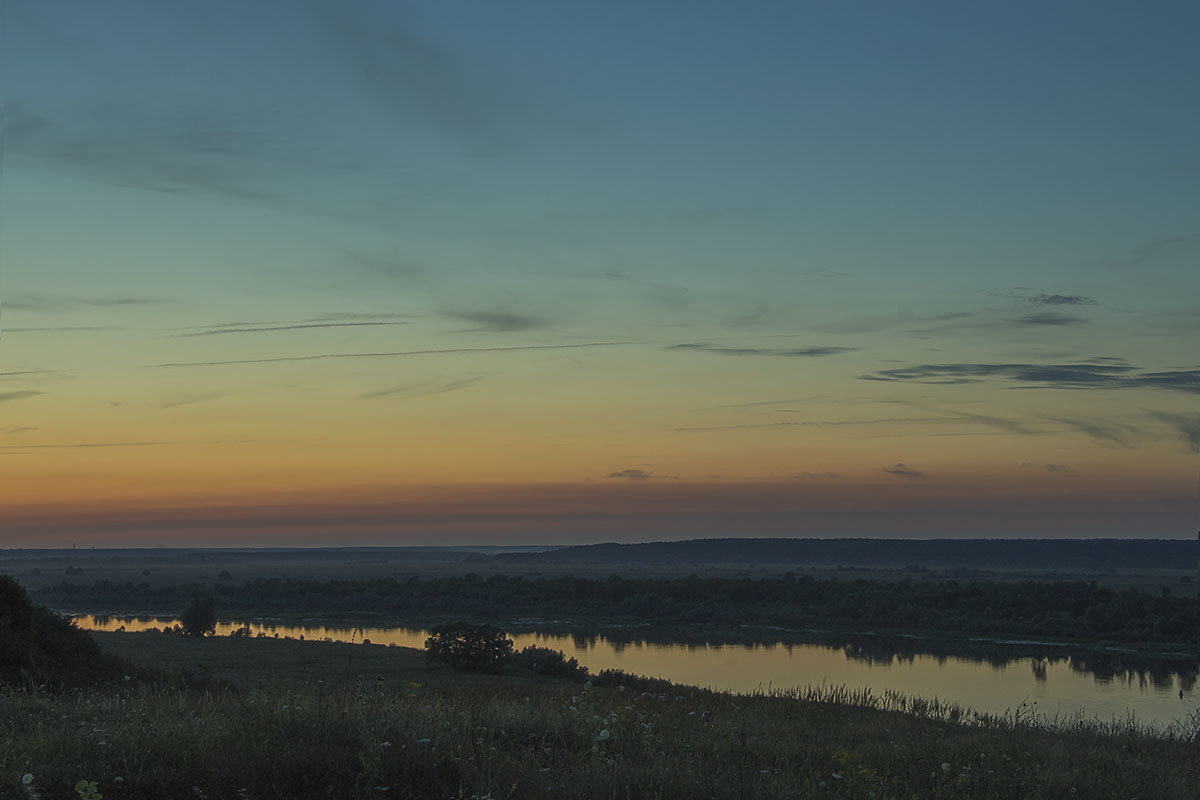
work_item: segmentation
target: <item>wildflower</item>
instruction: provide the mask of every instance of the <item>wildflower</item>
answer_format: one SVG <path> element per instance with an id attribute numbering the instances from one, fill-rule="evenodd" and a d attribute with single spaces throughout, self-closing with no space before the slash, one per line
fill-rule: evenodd
<path id="1" fill-rule="evenodd" d="M 941 766 L 942 769 L 945 774 L 949 774 L 952 768 L 948 762 L 943 762 Z"/>
<path id="2" fill-rule="evenodd" d="M 32 784 L 34 780 L 34 776 L 30 773 L 27 773 L 22 776 L 21 780 L 22 786 L 28 786 Z"/>
<path id="3" fill-rule="evenodd" d="M 602 729 L 599 733 L 597 737 L 600 741 L 606 740 L 611 737 L 611 732 L 607 729 Z"/>
<path id="4" fill-rule="evenodd" d="M 417 743 L 422 744 L 428 744 L 432 741 L 431 740 L 430 738 L 421 738 L 417 740 Z"/>
<path id="5" fill-rule="evenodd" d="M 837 780 L 842 780 L 843 777 L 842 774 L 836 773 L 831 773 L 832 778 L 836 779 Z"/>

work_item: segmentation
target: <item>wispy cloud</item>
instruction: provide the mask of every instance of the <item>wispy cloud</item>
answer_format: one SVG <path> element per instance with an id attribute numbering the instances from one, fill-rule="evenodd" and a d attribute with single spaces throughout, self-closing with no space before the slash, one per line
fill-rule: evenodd
<path id="1" fill-rule="evenodd" d="M 1092 298 L 1086 296 L 1080 295 L 1046 294 L 1042 293 L 1025 298 L 1031 303 L 1039 305 L 1049 305 L 1053 306 L 1068 305 L 1093 305 L 1097 302 Z"/>
<path id="2" fill-rule="evenodd" d="M 943 424 L 962 422 L 964 417 L 958 416 L 941 417 L 900 417 L 859 420 L 814 420 L 737 424 L 717 426 L 685 427 L 672 428 L 673 432 L 686 433 L 717 432 L 756 429 L 767 429 L 813 427 L 869 426 L 880 425 Z"/>
<path id="3" fill-rule="evenodd" d="M 14 435 L 38 430 L 37 428 L 28 426 L 15 426 L 0 430 L 0 435 Z"/>
<path id="4" fill-rule="evenodd" d="M 672 350 L 705 352 L 725 356 L 764 356 L 798 358 L 813 357 L 823 357 L 857 350 L 857 347 L 831 347 L 779 348 L 739 348 L 723 347 L 704 342 L 683 343 L 670 346 L 665 349 Z"/>
<path id="5" fill-rule="evenodd" d="M 1135 426 L 1103 420 L 1099 420 L 1087 418 L 1077 418 L 1047 417 L 1051 420 L 1083 434 L 1102 444 L 1125 448 L 1132 447 L 1141 436 L 1143 432 Z"/>
<path id="6" fill-rule="evenodd" d="M 0 393 L 0 402 L 7 402 L 20 400 L 42 395 L 44 392 L 33 390 L 24 390 L 22 391 L 17 391 Z"/>
<path id="7" fill-rule="evenodd" d="M 460 390 L 468 387 L 482 380 L 481 376 L 464 379 L 440 384 L 428 384 L 406 385 L 364 393 L 357 396 L 356 399 L 365 400 L 401 395 L 413 397 L 443 394 Z"/>
<path id="8" fill-rule="evenodd" d="M 199 192 L 242 200 L 285 204 L 288 198 L 264 187 L 277 185 L 288 176 L 278 167 L 285 162 L 314 167 L 318 159 L 312 149 L 296 153 L 288 127 L 267 115 L 248 110 L 205 108 L 193 103 L 183 110 L 167 110 L 160 104 L 146 106 L 111 102 L 75 108 L 67 114 L 35 111 L 17 104 L 8 113 L 16 123 L 15 136 L 11 121 L 7 143 L 15 155 L 34 158 L 102 183 L 164 193 Z"/>
<path id="9" fill-rule="evenodd" d="M 84 297 L 50 294 L 26 294 L 14 294 L 4 301 L 7 309 L 46 312 L 55 312 L 76 311 L 87 308 L 111 308 L 156 307 L 173 305 L 173 302 L 160 297 L 135 296 Z"/>
<path id="10" fill-rule="evenodd" d="M 319 354 L 251 359 L 164 363 L 142 365 L 146 368 L 176 368 L 296 362 L 325 360 L 381 358 L 433 355 L 484 353 L 498 353 L 629 346 L 634 342 L 594 342 L 553 345 L 533 345 L 498 347 L 453 348 L 382 352 Z"/>
<path id="11" fill-rule="evenodd" d="M 1185 370 L 1150 372 L 1131 365 L 1111 363 L 1029 364 L 1023 363 L 958 363 L 954 364 L 928 364 L 882 370 L 859 377 L 865 380 L 910 382 L 939 385 L 974 383 L 989 379 L 1005 380 L 1018 384 L 1017 388 L 1090 389 L 1162 389 L 1196 394 L 1200 393 L 1200 370 Z"/>
<path id="12" fill-rule="evenodd" d="M 121 326 L 111 325 L 103 325 L 101 326 L 55 326 L 33 327 L 19 327 L 5 328 L 0 332 L 5 333 L 55 332 L 103 331 L 111 331 L 122 330 Z"/>
<path id="13" fill-rule="evenodd" d="M 527 315 L 505 312 L 487 311 L 449 313 L 447 316 L 474 324 L 476 327 L 468 329 L 463 332 L 494 332 L 498 333 L 523 331 L 546 327 L 548 323 L 546 320 Z"/>
<path id="14" fill-rule="evenodd" d="M 353 321 L 399 320 L 411 318 L 411 314 L 395 312 L 326 312 L 304 322 Z"/>
<path id="15" fill-rule="evenodd" d="M 965 422 L 971 422 L 986 426 L 993 427 L 1008 433 L 1023 435 L 1037 435 L 1039 431 L 1032 429 L 1026 424 L 1017 420 L 972 412 L 966 412 L 954 409 L 938 407 L 932 407 L 908 401 L 897 400 L 892 402 L 919 410 L 942 414 L 948 414 Z"/>
<path id="16" fill-rule="evenodd" d="M 925 473 L 912 468 L 901 462 L 890 467 L 882 468 L 883 472 L 907 479 L 922 479 L 926 477 Z"/>
<path id="17" fill-rule="evenodd" d="M 179 407 L 221 399 L 225 395 L 221 393 L 205 393 L 189 395 L 179 396 L 166 401 L 160 404 L 160 408 L 166 409 Z"/>
<path id="18" fill-rule="evenodd" d="M 399 11 L 400 7 L 388 4 L 386 14 L 357 3 L 315 6 L 319 26 L 350 83 L 404 127 L 417 120 L 466 146 L 473 155 L 488 155 L 510 151 L 517 145 L 514 123 L 523 104 L 494 81 L 493 74 L 474 67 L 460 54 L 416 29 Z"/>
<path id="19" fill-rule="evenodd" d="M 649 480 L 655 477 L 655 473 L 638 469 L 626 469 L 609 473 L 606 477 L 612 479 L 621 479 L 633 482 L 637 482 Z"/>
<path id="20" fill-rule="evenodd" d="M 1153 418 L 1173 428 L 1186 443 L 1192 452 L 1200 452 L 1200 413 L 1180 414 L 1157 412 L 1149 412 Z"/>
<path id="21" fill-rule="evenodd" d="M 1022 316 L 1013 321 L 1019 324 L 1024 325 L 1047 326 L 1065 326 L 1085 324 L 1089 321 L 1083 318 L 1057 312 L 1040 312 Z"/>
<path id="22" fill-rule="evenodd" d="M 303 323 L 257 327 L 248 327 L 218 326 L 205 330 L 188 333 L 173 334 L 171 338 L 184 338 L 231 334 L 243 334 L 332 328 L 363 327 L 382 327 L 412 324 L 404 321 L 365 321 L 361 322 L 321 322 Z"/>
<path id="23" fill-rule="evenodd" d="M 1112 262 L 1111 266 L 1116 269 L 1135 270 L 1148 265 L 1158 260 L 1200 245 L 1200 234 L 1193 233 L 1186 235 L 1172 235 L 1146 241 L 1129 252 L 1124 256 Z"/>
<path id="24" fill-rule="evenodd" d="M 1049 463 L 1045 465 L 1045 471 L 1052 473 L 1062 473 L 1069 472 L 1071 468 L 1069 465 Z"/>

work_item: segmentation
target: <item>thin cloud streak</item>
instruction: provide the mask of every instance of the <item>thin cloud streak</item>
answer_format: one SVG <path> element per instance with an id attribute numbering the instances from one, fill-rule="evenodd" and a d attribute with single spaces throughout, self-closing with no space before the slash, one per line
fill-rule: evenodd
<path id="1" fill-rule="evenodd" d="M 705 352 L 725 356 L 749 356 L 798 357 L 822 357 L 857 350 L 857 347 L 812 347 L 791 349 L 777 348 L 736 348 L 722 347 L 704 342 L 674 344 L 665 349 L 673 351 L 692 351 Z"/>
<path id="2" fill-rule="evenodd" d="M 1015 388 L 1094 389 L 1119 389 L 1154 388 L 1200 394 L 1200 369 L 1153 372 L 1146 372 L 1132 365 L 1083 363 L 1041 365 L 1024 363 L 959 363 L 955 364 L 927 364 L 883 370 L 859 377 L 864 380 L 908 382 L 938 385 L 977 383 L 985 379 L 1001 379 L 1023 384 Z"/>
<path id="3" fill-rule="evenodd" d="M 1018 324 L 1040 326 L 1067 326 L 1087 324 L 1088 320 L 1083 318 L 1055 312 L 1040 312 L 1026 315 L 1015 320 Z"/>
<path id="4" fill-rule="evenodd" d="M 407 325 L 412 323 L 403 321 L 377 322 L 340 322 L 306 323 L 261 327 L 221 327 L 197 332 L 181 334 L 174 334 L 169 338 L 186 338 L 230 334 L 240 334 L 332 328 L 359 327 L 373 327 Z"/>
<path id="5" fill-rule="evenodd" d="M 1031 303 L 1039 305 L 1093 305 L 1097 302 L 1092 298 L 1080 295 L 1040 294 L 1026 298 Z"/>
<path id="6" fill-rule="evenodd" d="M 610 479 L 620 479 L 633 482 L 639 482 L 649 480 L 655 477 L 655 473 L 638 469 L 627 469 L 609 473 L 606 477 Z"/>
<path id="7" fill-rule="evenodd" d="M 482 377 L 473 377 L 436 386 L 417 386 L 409 385 L 359 394 L 355 399 L 362 400 L 367 400 L 399 395 L 416 397 L 443 394 L 461 390 L 481 381 Z"/>
<path id="8" fill-rule="evenodd" d="M 460 332 L 493 332 L 497 333 L 525 331 L 544 327 L 548 324 L 546 320 L 526 315 L 504 312 L 480 311 L 482 312 L 451 313 L 446 316 L 476 324 L 478 327 L 464 330 Z"/>
<path id="9" fill-rule="evenodd" d="M 17 294 L 7 299 L 3 305 L 12 310 L 48 312 L 62 312 L 90 308 L 153 307 L 159 307 L 173 305 L 171 301 L 159 297 L 137 296 L 95 297 L 75 297 L 63 295 L 39 294 Z"/>
<path id="10" fill-rule="evenodd" d="M 926 477 L 924 472 L 911 468 L 901 462 L 899 462 L 891 467 L 883 468 L 883 472 L 907 479 L 922 479 Z"/>
<path id="11" fill-rule="evenodd" d="M 676 427 L 671 430 L 678 433 L 697 433 L 760 429 L 803 427 L 835 427 L 848 426 L 978 424 L 995 427 L 1009 434 L 1036 435 L 1040 433 L 1016 421 L 982 415 L 948 411 L 953 416 L 931 417 L 916 417 L 884 418 L 865 420 L 817 420 L 738 424 L 719 426 L 689 427 Z M 980 435 L 978 434 L 954 434 L 958 435 Z"/>
<path id="12" fill-rule="evenodd" d="M 341 359 L 354 359 L 396 357 L 449 354 L 490 353 L 557 350 L 625 346 L 638 344 L 634 342 L 613 341 L 555 345 L 534 345 L 499 347 L 456 348 L 366 353 L 341 353 L 255 359 L 165 363 L 141 365 L 145 368 L 174 368 L 294 362 Z"/>
<path id="13" fill-rule="evenodd" d="M 224 395 L 220 393 L 208 393 L 203 394 L 177 398 L 163 403 L 159 407 L 165 409 L 174 408 L 221 399 Z"/>
<path id="14" fill-rule="evenodd" d="M 0 402 L 7 402 L 20 400 L 45 394 L 44 392 L 32 390 L 19 391 L 0 393 Z"/>

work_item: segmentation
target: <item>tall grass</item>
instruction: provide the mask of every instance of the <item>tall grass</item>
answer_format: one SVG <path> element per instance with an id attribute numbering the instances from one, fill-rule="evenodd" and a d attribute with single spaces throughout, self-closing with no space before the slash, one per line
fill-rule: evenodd
<path id="1" fill-rule="evenodd" d="M 1200 797 L 1200 750 L 1189 730 L 1158 731 L 1129 724 L 1040 719 L 1020 710 L 1001 716 L 980 715 L 950 704 L 829 687 L 738 696 L 680 687 L 657 693 L 545 681 L 531 686 L 430 688 L 411 684 L 397 689 L 373 679 L 336 684 L 317 681 L 265 683 L 241 689 L 126 683 L 116 688 L 45 695 L 22 688 L 0 694 L 0 797 L 74 798 L 100 794 L 105 798 L 578 798 L 941 798 Z"/>

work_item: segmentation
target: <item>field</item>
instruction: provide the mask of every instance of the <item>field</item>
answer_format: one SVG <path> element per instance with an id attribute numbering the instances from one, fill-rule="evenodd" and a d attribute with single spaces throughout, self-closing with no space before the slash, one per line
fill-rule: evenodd
<path id="1" fill-rule="evenodd" d="M 1066 798 L 1194 797 L 1200 795 L 1200 764 L 1190 730 L 1171 740 L 1132 725 L 1037 720 L 1020 709 L 1003 719 L 895 696 L 852 695 L 836 688 L 770 696 L 732 696 L 677 686 L 666 692 L 597 687 L 513 671 L 500 676 L 467 675 L 427 664 L 422 653 L 402 648 L 272 640 L 192 639 L 162 634 L 115 634 L 99 637 L 103 646 L 140 664 L 187 678 L 149 680 L 136 675 L 113 686 L 47 696 L 32 687 L 5 691 L 0 734 L 0 796 L 109 798 L 643 798 Z"/>
<path id="2" fill-rule="evenodd" d="M 258 579 L 311 580 L 353 580 L 455 577 L 474 572 L 485 576 L 497 574 L 537 577 L 573 576 L 600 580 L 613 574 L 639 578 L 682 578 L 692 574 L 720 578 L 777 578 L 788 572 L 823 579 L 909 580 L 982 579 L 1005 581 L 1038 580 L 1087 580 L 1115 590 L 1133 588 L 1155 594 L 1167 589 L 1181 595 L 1195 592 L 1196 565 L 1189 563 L 1170 568 L 1122 568 L 1084 569 L 1060 567 L 1050 564 L 1038 569 L 936 569 L 845 565 L 821 566 L 791 563 L 750 563 L 681 561 L 537 563 L 494 559 L 493 550 L 483 552 L 469 549 L 426 550 L 415 548 L 296 550 L 196 550 L 162 549 L 66 550 L 0 550 L 0 572 L 16 576 L 31 592 L 66 581 L 91 585 L 96 581 L 147 583 L 153 587 L 218 581 L 223 571 L 229 574 L 228 580 L 237 584 Z"/>

